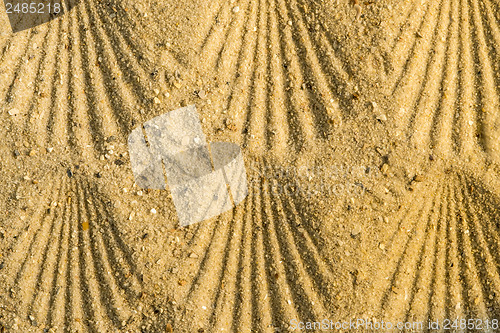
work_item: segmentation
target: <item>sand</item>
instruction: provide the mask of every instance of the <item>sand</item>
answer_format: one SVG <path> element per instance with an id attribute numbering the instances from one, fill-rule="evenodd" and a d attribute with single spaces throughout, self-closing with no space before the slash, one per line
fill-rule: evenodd
<path id="1" fill-rule="evenodd" d="M 14 33 L 2 6 L 0 21 L 0 213 L 0 330 L 27 332 L 289 332 L 297 322 L 366 320 L 392 323 L 440 321 L 455 319 L 500 319 L 499 195 L 500 15 L 497 2 L 489 0 L 396 1 L 298 0 L 162 1 L 67 1 L 68 12 L 42 25 Z M 231 211 L 187 227 L 180 227 L 169 190 L 143 190 L 135 185 L 126 142 L 131 130 L 156 116 L 192 103 L 197 107 L 207 141 L 234 142 L 242 147 L 249 184 L 249 196 Z"/>

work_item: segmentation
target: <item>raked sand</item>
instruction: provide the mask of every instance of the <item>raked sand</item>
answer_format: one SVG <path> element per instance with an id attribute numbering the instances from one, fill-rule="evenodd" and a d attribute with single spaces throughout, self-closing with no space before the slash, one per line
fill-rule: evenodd
<path id="1" fill-rule="evenodd" d="M 364 320 L 398 322 L 424 322 L 448 319 L 500 319 L 500 199 L 499 195 L 500 123 L 500 8 L 494 0 L 384 1 L 305 0 L 141 1 L 91 0 L 66 3 L 69 12 L 47 23 L 13 34 L 3 6 L 0 14 L 0 327 L 6 331 L 39 332 L 286 332 L 299 322 Z M 192 103 L 197 107 L 207 141 L 233 142 L 241 146 L 247 170 L 249 191 L 247 198 L 231 211 L 187 227 L 180 227 L 169 190 L 142 190 L 135 185 L 126 140 L 133 129 L 156 116 Z"/>

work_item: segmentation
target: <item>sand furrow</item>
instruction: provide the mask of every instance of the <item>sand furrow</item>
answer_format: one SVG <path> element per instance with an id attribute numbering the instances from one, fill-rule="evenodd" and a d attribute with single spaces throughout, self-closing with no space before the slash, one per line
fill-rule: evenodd
<path id="1" fill-rule="evenodd" d="M 490 235 L 495 217 L 480 204 L 484 200 L 496 205 L 496 196 L 483 188 L 480 180 L 466 172 L 456 173 L 452 171 L 434 178 L 433 183 L 428 183 L 424 193 L 434 193 L 423 202 L 418 196 L 413 198 L 415 204 L 421 202 L 416 224 L 401 223 L 399 227 L 400 234 L 385 256 L 390 262 L 381 262 L 379 268 L 384 272 L 389 272 L 388 280 L 383 283 L 386 273 L 378 276 L 373 280 L 376 287 L 376 295 L 382 296 L 382 300 L 376 298 L 374 305 L 382 306 L 382 319 L 394 322 L 400 322 L 437 320 L 463 318 L 494 319 L 497 314 L 499 276 L 498 269 L 498 259 L 494 239 L 498 234 Z M 409 214 L 405 216 L 408 221 L 415 221 Z"/>
<path id="2" fill-rule="evenodd" d="M 54 184 L 48 184 L 39 204 L 39 213 L 33 212 L 32 217 L 41 222 L 38 229 L 30 228 L 18 236 L 19 242 L 16 247 L 23 246 L 24 250 L 17 250 L 7 257 L 4 263 L 8 273 L 6 282 L 12 292 L 10 297 L 17 307 L 17 315 L 27 320 L 25 329 L 34 330 L 45 328 L 51 328 L 57 331 L 63 328 L 78 328 L 84 331 L 106 331 L 109 327 L 124 328 L 134 324 L 133 315 L 133 307 L 141 288 L 136 271 L 135 264 L 131 263 L 127 248 L 122 241 L 116 241 L 116 225 L 113 229 L 110 215 L 102 205 L 105 199 L 99 196 L 99 191 L 86 180 L 79 177 L 68 180 L 65 172 L 51 175 L 55 180 Z"/>

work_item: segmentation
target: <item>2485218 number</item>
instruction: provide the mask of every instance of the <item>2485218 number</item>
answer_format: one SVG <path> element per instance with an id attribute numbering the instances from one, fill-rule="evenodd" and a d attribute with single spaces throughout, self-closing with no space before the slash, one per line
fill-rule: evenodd
<path id="1" fill-rule="evenodd" d="M 28 3 L 27 2 L 20 4 L 21 3 L 14 4 L 6 2 L 6 10 L 7 14 L 47 14 L 45 13 L 52 14 L 57 14 L 61 12 L 61 3 L 56 3 L 52 4 L 50 3 L 46 4 L 42 3 L 34 3 L 36 2 Z"/>

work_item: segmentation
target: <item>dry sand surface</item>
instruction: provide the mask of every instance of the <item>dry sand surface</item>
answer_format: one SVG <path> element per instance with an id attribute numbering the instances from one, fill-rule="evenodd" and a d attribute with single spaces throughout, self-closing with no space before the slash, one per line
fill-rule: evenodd
<path id="1" fill-rule="evenodd" d="M 215 0 L 211 1 L 93 0 L 68 0 L 68 11 L 47 23 L 13 34 L 3 5 L 0 9 L 0 332 L 286 332 L 293 329 L 292 320 L 303 321 L 363 319 L 377 321 L 405 322 L 452 319 L 500 319 L 500 29 L 499 0 Z M 152 118 L 191 103 L 196 104 L 207 140 L 233 142 L 241 146 L 248 174 L 249 196 L 231 211 L 187 227 L 180 227 L 169 190 L 145 190 L 135 186 L 126 140 L 133 129 Z"/>

